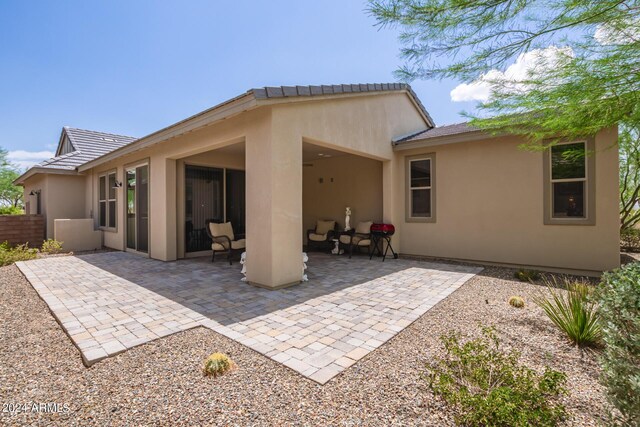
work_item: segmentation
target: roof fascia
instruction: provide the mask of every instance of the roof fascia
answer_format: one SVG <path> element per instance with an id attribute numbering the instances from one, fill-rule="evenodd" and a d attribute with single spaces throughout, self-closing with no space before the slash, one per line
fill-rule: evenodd
<path id="1" fill-rule="evenodd" d="M 37 167 L 32 167 L 23 174 L 13 181 L 13 185 L 19 185 L 23 186 L 25 180 L 37 174 L 47 174 L 70 175 L 80 175 L 75 169 L 60 169 Z"/>
<path id="2" fill-rule="evenodd" d="M 428 138 L 407 142 L 392 142 L 394 152 L 395 151 L 403 151 L 418 148 L 430 147 L 442 145 L 467 142 L 488 139 L 496 136 L 483 131 L 471 131 L 460 134 L 448 135 L 438 137 Z"/>
<path id="3" fill-rule="evenodd" d="M 257 107 L 256 100 L 252 93 L 246 93 L 206 110 L 146 136 L 86 163 L 76 168 L 81 172 L 128 154 L 151 146 L 169 139 L 228 118 Z"/>

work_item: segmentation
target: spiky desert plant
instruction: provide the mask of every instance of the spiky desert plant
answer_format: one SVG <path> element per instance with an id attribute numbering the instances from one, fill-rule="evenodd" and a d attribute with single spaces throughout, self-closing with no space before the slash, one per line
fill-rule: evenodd
<path id="1" fill-rule="evenodd" d="M 525 302 L 523 298 L 519 296 L 511 296 L 508 301 L 508 303 L 512 306 L 516 308 L 523 308 L 525 304 Z"/>
<path id="2" fill-rule="evenodd" d="M 217 352 L 212 354 L 206 359 L 204 363 L 203 370 L 204 374 L 208 376 L 212 376 L 216 377 L 225 373 L 235 368 L 236 366 L 234 362 L 226 355 L 222 353 Z"/>
<path id="3" fill-rule="evenodd" d="M 519 280 L 523 282 L 530 282 L 535 281 L 540 279 L 540 274 L 539 272 L 534 270 L 520 269 L 515 273 L 515 277 Z"/>
<path id="4" fill-rule="evenodd" d="M 544 280 L 550 296 L 540 295 L 534 298 L 534 302 L 543 309 L 552 322 L 565 333 L 572 342 L 580 346 L 592 346 L 600 343 L 602 336 L 598 307 L 591 297 L 591 288 L 585 281 L 571 281 L 565 278 L 559 280 L 555 278 Z M 566 293 L 559 290 L 556 288 L 566 288 Z"/>

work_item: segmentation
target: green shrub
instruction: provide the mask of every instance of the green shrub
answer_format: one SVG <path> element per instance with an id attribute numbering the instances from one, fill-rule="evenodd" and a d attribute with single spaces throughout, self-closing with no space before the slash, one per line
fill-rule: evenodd
<path id="1" fill-rule="evenodd" d="M 541 277 L 539 272 L 534 270 L 520 269 L 515 273 L 515 277 L 519 280 L 523 282 L 532 282 L 540 279 L 540 277 Z"/>
<path id="2" fill-rule="evenodd" d="M 62 244 L 64 243 L 53 239 L 47 239 L 47 240 L 43 242 L 41 250 L 41 252 L 50 254 L 54 254 L 62 252 Z"/>
<path id="3" fill-rule="evenodd" d="M 2 206 L 4 207 L 0 207 L 0 215 L 20 215 L 24 214 L 24 210 L 20 208 L 12 206 Z"/>
<path id="4" fill-rule="evenodd" d="M 640 230 L 635 228 L 627 228 L 620 231 L 620 246 L 622 250 L 633 252 L 640 252 Z"/>
<path id="5" fill-rule="evenodd" d="M 428 368 L 429 372 L 427 377 L 430 389 L 438 396 L 454 408 L 456 420 L 459 424 L 470 426 L 553 426 L 566 415 L 565 408 L 556 398 L 565 393 L 566 374 L 546 368 L 543 374 L 537 374 L 534 370 L 519 364 L 519 353 L 514 350 L 507 353 L 500 349 L 500 343 L 493 328 L 482 328 L 482 337 L 462 343 L 458 335 L 454 333 L 441 337 L 447 356 L 434 362 Z"/>
<path id="6" fill-rule="evenodd" d="M 204 374 L 208 376 L 211 375 L 216 377 L 225 373 L 232 369 L 236 366 L 234 362 L 226 355 L 222 353 L 213 353 L 206 359 L 204 363 L 203 370 Z"/>
<path id="7" fill-rule="evenodd" d="M 34 248 L 29 248 L 27 244 L 11 247 L 7 241 L 0 244 L 0 266 L 4 266 L 12 264 L 17 261 L 29 260 L 37 257 L 38 250 Z"/>
<path id="8" fill-rule="evenodd" d="M 534 297 L 534 302 L 543 309 L 552 322 L 567 335 L 570 341 L 580 346 L 594 346 L 600 344 L 602 335 L 598 307 L 592 297 L 592 287 L 584 281 L 576 281 L 572 282 L 567 279 L 558 280 L 554 278 L 545 282 L 551 297 L 542 296 Z M 564 287 L 568 290 L 565 294 L 554 288 Z"/>
<path id="9" fill-rule="evenodd" d="M 522 297 L 518 296 L 511 296 L 508 301 L 508 303 L 512 306 L 516 308 L 523 308 L 525 304 L 524 300 Z"/>
<path id="10" fill-rule="evenodd" d="M 599 303 L 602 322 L 603 339 L 605 346 L 601 359 L 603 384 L 607 387 L 607 393 L 612 404 L 620 411 L 622 424 L 629 425 L 640 425 L 640 263 L 632 263 L 603 275 L 603 281 L 595 295 Z"/>

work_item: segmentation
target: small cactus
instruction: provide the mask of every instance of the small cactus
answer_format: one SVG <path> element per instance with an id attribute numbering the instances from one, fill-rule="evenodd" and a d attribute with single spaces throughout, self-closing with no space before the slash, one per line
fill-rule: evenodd
<path id="1" fill-rule="evenodd" d="M 203 371 L 206 376 L 212 376 L 216 377 L 225 373 L 235 368 L 236 366 L 234 362 L 226 355 L 222 353 L 217 352 L 210 355 L 204 362 Z"/>
<path id="2" fill-rule="evenodd" d="M 515 273 L 515 277 L 519 280 L 523 282 L 532 282 L 540 279 L 540 274 L 538 271 L 532 270 L 520 269 Z"/>
<path id="3" fill-rule="evenodd" d="M 524 300 L 522 297 L 518 296 L 511 296 L 508 301 L 510 305 L 516 308 L 523 308 L 525 304 Z"/>

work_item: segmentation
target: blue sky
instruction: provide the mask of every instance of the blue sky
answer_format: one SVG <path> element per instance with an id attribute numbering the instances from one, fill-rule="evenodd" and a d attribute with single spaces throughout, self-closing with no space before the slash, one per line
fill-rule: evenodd
<path id="1" fill-rule="evenodd" d="M 62 125 L 136 136 L 142 136 L 239 94 L 250 88 L 273 85 L 392 82 L 394 69 L 400 64 L 398 35 L 394 30 L 376 28 L 374 19 L 366 14 L 364 1 L 238 1 L 230 2 L 196 1 L 16 1 L 0 0 L 0 145 L 11 152 L 13 160 L 25 166 L 54 150 Z M 411 84 L 438 125 L 462 121 L 459 112 L 473 108 L 473 102 L 452 102 L 450 92 L 459 83 L 454 81 L 418 81 Z"/>

